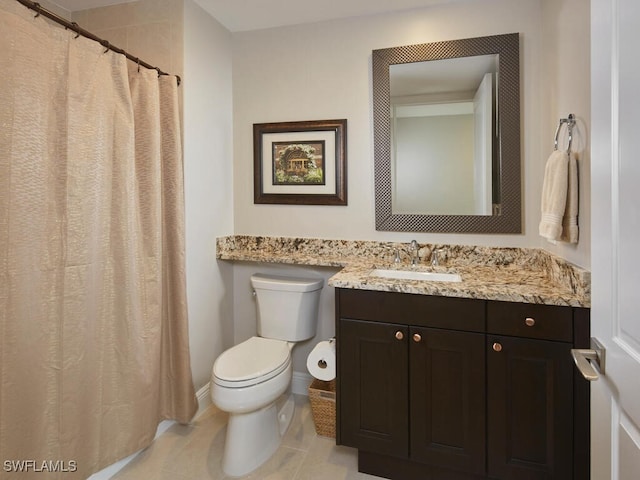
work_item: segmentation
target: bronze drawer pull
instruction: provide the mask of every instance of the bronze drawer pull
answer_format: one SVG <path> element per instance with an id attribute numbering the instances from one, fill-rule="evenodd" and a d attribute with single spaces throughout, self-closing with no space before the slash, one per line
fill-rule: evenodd
<path id="1" fill-rule="evenodd" d="M 531 327 L 535 325 L 535 319 L 531 317 L 527 317 L 525 320 L 525 324 L 529 327 Z"/>
<path id="2" fill-rule="evenodd" d="M 404 337 L 404 335 L 402 331 L 397 331 L 395 334 L 395 338 L 398 340 L 402 340 Z"/>
<path id="3" fill-rule="evenodd" d="M 502 345 L 500 343 L 496 342 L 494 342 L 492 346 L 493 350 L 497 352 L 503 351 L 502 350 Z"/>
<path id="4" fill-rule="evenodd" d="M 422 339 L 421 335 L 417 333 L 416 332 L 413 336 L 413 338 L 414 342 L 419 343 Z"/>

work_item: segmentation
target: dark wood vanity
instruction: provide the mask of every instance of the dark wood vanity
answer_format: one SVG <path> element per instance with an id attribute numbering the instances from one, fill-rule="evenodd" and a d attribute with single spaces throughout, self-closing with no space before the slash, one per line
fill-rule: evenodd
<path id="1" fill-rule="evenodd" d="M 587 348 L 589 343 L 589 308 L 583 308 L 340 288 L 336 288 L 336 329 L 338 362 L 337 403 L 337 443 L 358 449 L 359 471 L 391 479 L 450 480 L 508 479 L 529 480 L 581 480 L 589 478 L 589 385 L 574 368 L 570 353 L 571 348 Z"/>

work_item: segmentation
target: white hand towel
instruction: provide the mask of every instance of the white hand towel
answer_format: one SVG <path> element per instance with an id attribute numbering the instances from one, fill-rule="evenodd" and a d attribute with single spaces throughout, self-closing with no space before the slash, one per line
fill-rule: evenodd
<path id="1" fill-rule="evenodd" d="M 559 239 L 562 233 L 563 228 L 562 223 L 565 211 L 567 201 L 568 181 L 568 172 L 569 156 L 567 152 L 562 150 L 554 150 L 546 162 L 541 204 L 542 215 L 539 227 L 539 234 L 543 237 L 551 241 L 555 241 Z"/>
<path id="2" fill-rule="evenodd" d="M 562 223 L 563 230 L 559 240 L 570 243 L 577 243 L 579 230 L 578 227 L 578 201 L 579 197 L 578 180 L 578 165 L 575 156 L 572 151 L 569 158 L 568 173 L 568 187 L 566 205 Z"/>

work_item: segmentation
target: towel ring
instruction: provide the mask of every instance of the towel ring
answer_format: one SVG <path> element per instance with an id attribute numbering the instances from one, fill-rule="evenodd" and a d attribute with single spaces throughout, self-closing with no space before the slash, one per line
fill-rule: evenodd
<path id="1" fill-rule="evenodd" d="M 569 114 L 568 118 L 564 118 L 560 119 L 560 120 L 555 133 L 554 146 L 554 150 L 558 150 L 558 140 L 560 131 L 563 124 L 567 123 L 568 135 L 568 142 L 567 153 L 571 153 L 572 137 L 572 130 L 576 123 L 574 114 Z"/>

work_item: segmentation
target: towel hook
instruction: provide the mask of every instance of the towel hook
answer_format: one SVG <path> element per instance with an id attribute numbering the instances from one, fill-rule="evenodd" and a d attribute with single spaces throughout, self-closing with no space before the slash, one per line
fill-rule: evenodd
<path id="1" fill-rule="evenodd" d="M 574 114 L 569 114 L 568 118 L 561 118 L 558 125 L 555 133 L 554 146 L 554 150 L 558 150 L 558 140 L 560 131 L 563 124 L 567 123 L 568 135 L 568 140 L 567 153 L 571 153 L 572 137 L 572 130 L 576 123 Z"/>

